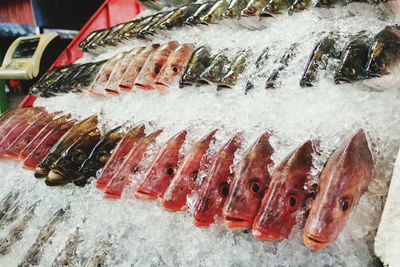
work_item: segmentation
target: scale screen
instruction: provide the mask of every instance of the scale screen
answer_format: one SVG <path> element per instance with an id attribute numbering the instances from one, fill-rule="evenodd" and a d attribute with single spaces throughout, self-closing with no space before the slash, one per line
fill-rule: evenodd
<path id="1" fill-rule="evenodd" d="M 34 54 L 36 50 L 40 40 L 40 38 L 31 38 L 33 39 L 28 39 L 22 40 L 20 41 L 12 56 L 13 59 L 27 58 L 31 58 Z"/>

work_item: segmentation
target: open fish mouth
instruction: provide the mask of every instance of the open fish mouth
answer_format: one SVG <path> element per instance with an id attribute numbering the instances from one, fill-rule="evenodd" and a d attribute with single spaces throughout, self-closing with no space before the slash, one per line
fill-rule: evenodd
<path id="1" fill-rule="evenodd" d="M 258 239 L 259 239 L 271 242 L 279 241 L 286 238 L 286 237 L 284 234 L 272 232 L 270 231 L 266 231 L 259 227 L 256 227 L 252 229 L 252 235 Z"/>
<path id="2" fill-rule="evenodd" d="M 131 91 L 132 90 L 132 86 L 124 85 L 125 84 L 120 84 L 119 87 L 121 90 L 126 91 Z"/>
<path id="3" fill-rule="evenodd" d="M 65 180 L 67 180 L 63 173 L 63 172 L 60 171 L 56 169 L 52 169 L 47 176 L 46 181 L 45 179 L 45 184 L 49 186 L 54 186 L 64 184 L 68 181 Z"/>
<path id="4" fill-rule="evenodd" d="M 194 218 L 194 224 L 196 227 L 203 228 L 208 228 L 212 223 L 213 225 L 214 221 L 212 218 L 200 218 L 196 216 Z"/>
<path id="5" fill-rule="evenodd" d="M 165 84 L 167 83 L 160 82 L 156 82 L 155 84 L 155 88 L 160 90 L 164 90 L 169 88 L 169 85 Z"/>
<path id="6" fill-rule="evenodd" d="M 141 89 L 145 90 L 149 90 L 153 89 L 153 86 L 149 84 L 139 83 L 135 83 L 135 86 L 140 88 Z"/>
<path id="7" fill-rule="evenodd" d="M 134 194 L 135 197 L 142 200 L 154 200 L 158 198 L 157 193 L 151 191 L 147 191 L 139 188 Z"/>
<path id="8" fill-rule="evenodd" d="M 119 92 L 117 90 L 107 88 L 106 87 L 105 92 L 112 95 L 119 95 Z"/>
<path id="9" fill-rule="evenodd" d="M 19 160 L 19 154 L 13 151 L 11 151 L 7 150 L 4 154 L 4 158 L 6 159 L 15 160 Z"/>
<path id="10" fill-rule="evenodd" d="M 304 241 L 304 244 L 308 247 L 314 250 L 319 250 L 324 248 L 328 246 L 330 242 L 326 239 L 315 235 L 311 234 L 305 232 L 303 237 Z"/>
<path id="11" fill-rule="evenodd" d="M 224 218 L 223 222 L 226 227 L 235 230 L 244 230 L 251 229 L 252 227 L 252 223 L 249 219 L 233 215 L 227 215 L 229 216 L 224 216 Z"/>

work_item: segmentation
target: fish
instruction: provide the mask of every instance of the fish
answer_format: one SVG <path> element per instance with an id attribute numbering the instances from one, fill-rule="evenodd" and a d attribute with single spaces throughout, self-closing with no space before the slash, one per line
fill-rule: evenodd
<path id="1" fill-rule="evenodd" d="M 228 8 L 229 2 L 228 0 L 218 0 L 210 9 L 210 10 L 199 19 L 199 24 L 207 25 L 212 24 L 218 24 L 222 18 L 222 16 Z"/>
<path id="2" fill-rule="evenodd" d="M 139 184 L 135 190 L 134 195 L 137 199 L 152 200 L 159 198 L 162 198 L 170 183 L 178 167 L 179 153 L 185 140 L 186 140 L 187 132 L 186 130 L 182 130 L 167 141 L 159 151 L 151 165 L 145 175 L 143 180 Z"/>
<path id="3" fill-rule="evenodd" d="M 298 222 L 301 212 L 305 212 L 309 191 L 307 188 L 307 183 L 310 182 L 310 172 L 313 165 L 313 144 L 311 140 L 307 141 L 290 153 L 276 168 L 271 177 L 271 181 L 267 190 L 262 200 L 262 204 L 254 221 L 252 229 L 253 236 L 260 239 L 272 242 L 288 238 L 293 228 Z"/>
<path id="4" fill-rule="evenodd" d="M 154 17 L 153 15 L 148 15 L 150 16 L 143 17 L 137 20 L 137 22 L 132 24 L 131 27 L 126 30 L 123 34 L 122 39 L 124 39 L 128 40 L 136 36 L 138 36 L 139 31 L 141 30 L 147 25 L 151 22 Z"/>
<path id="5" fill-rule="evenodd" d="M 139 31 L 139 35 L 143 34 L 144 36 L 149 34 L 151 35 L 155 35 L 161 28 L 162 23 L 163 23 L 173 15 L 176 11 L 176 9 L 175 9 L 165 13 L 165 14 L 153 22 L 148 24 Z"/>
<path id="6" fill-rule="evenodd" d="M 100 31 L 92 40 L 92 41 L 87 44 L 83 49 L 85 51 L 93 50 L 97 48 L 102 40 L 107 36 L 112 29 L 111 28 L 107 28 Z"/>
<path id="7" fill-rule="evenodd" d="M 215 133 L 218 132 L 216 128 L 209 133 L 193 145 L 186 154 L 171 182 L 163 196 L 162 203 L 163 208 L 170 211 L 178 211 L 187 209 L 186 202 L 186 198 L 189 193 L 193 190 L 197 188 L 198 178 L 198 174 L 203 158 L 208 150 L 211 142 L 213 141 Z"/>
<path id="8" fill-rule="evenodd" d="M 24 131 L 37 121 L 47 114 L 44 110 L 31 116 L 26 116 L 20 120 L 15 122 L 13 127 L 8 131 L 2 139 L 0 143 L 0 158 L 4 158 L 5 157 L 5 153 L 8 147 L 10 147 L 13 143 L 15 141 L 24 133 Z"/>
<path id="9" fill-rule="evenodd" d="M 12 209 L 13 206 L 15 206 L 14 204 L 17 200 L 20 194 L 18 191 L 11 191 L 5 195 L 0 201 L 0 223 L 2 222 L 3 218 L 5 218 L 6 217 L 8 212 Z M 2 228 L 0 225 L 0 229 Z"/>
<path id="10" fill-rule="evenodd" d="M 138 0 L 139 3 L 143 6 L 150 9 L 155 10 L 160 10 L 166 6 L 166 5 L 165 1 L 157 0 Z"/>
<path id="11" fill-rule="evenodd" d="M 211 62 L 211 50 L 209 47 L 205 46 L 201 46 L 195 50 L 184 73 L 181 78 L 179 83 L 179 87 L 182 88 L 185 86 L 190 85 L 196 85 L 200 76 L 210 64 Z"/>
<path id="12" fill-rule="evenodd" d="M 77 139 L 69 148 L 64 151 L 59 159 L 52 164 L 51 169 L 47 176 L 44 183 L 48 186 L 55 186 L 64 185 L 68 183 L 72 182 L 80 177 L 80 173 L 77 172 L 82 164 L 88 157 L 90 153 L 94 147 L 100 140 L 101 136 L 99 129 L 94 128 L 84 134 Z"/>
<path id="13" fill-rule="evenodd" d="M 50 126 L 48 132 L 43 133 L 39 133 L 38 138 L 35 138 L 28 147 L 21 152 L 22 156 L 26 153 L 27 156 L 24 158 L 23 167 L 24 169 L 31 170 L 35 171 L 40 162 L 47 156 L 53 146 L 59 141 L 70 128 L 73 127 L 76 121 L 71 119 L 70 121 L 60 122 L 59 123 L 55 122 L 55 124 Z"/>
<path id="14" fill-rule="evenodd" d="M 293 0 L 269 0 L 268 4 L 263 8 L 259 15 L 261 17 L 274 17 L 277 15 L 278 15 L 282 14 L 282 10 L 286 10 L 287 9 L 293 4 Z"/>
<path id="15" fill-rule="evenodd" d="M 159 90 L 165 90 L 169 88 L 174 86 L 178 86 L 179 81 L 186 69 L 193 53 L 195 49 L 194 44 L 186 43 L 181 45 L 174 51 L 172 53 L 168 58 L 166 62 L 163 66 L 155 80 L 155 88 Z"/>
<path id="16" fill-rule="evenodd" d="M 135 58 L 137 56 L 142 52 L 145 47 L 139 47 L 130 51 L 120 60 L 119 60 L 111 74 L 107 84 L 105 87 L 105 92 L 111 94 L 119 94 L 119 85 L 122 80 L 125 73 L 130 64 Z"/>
<path id="17" fill-rule="evenodd" d="M 175 11 L 167 20 L 160 24 L 160 29 L 163 30 L 170 30 L 177 27 L 182 27 L 185 21 L 196 12 L 201 5 L 202 4 L 187 4 L 189 5 L 182 6 L 176 9 Z"/>
<path id="18" fill-rule="evenodd" d="M 194 207 L 193 218 L 194 216 L 194 225 L 198 227 L 208 227 L 215 222 L 215 218 L 221 218 L 222 214 L 222 209 L 229 194 L 229 186 L 231 182 L 233 174 L 231 170 L 233 164 L 235 153 L 241 146 L 241 135 L 237 133 L 225 144 L 220 148 L 213 159 L 204 181 L 201 185 L 199 191 L 199 195 Z"/>
<path id="19" fill-rule="evenodd" d="M 153 35 L 154 33 L 154 27 L 159 27 L 157 26 L 156 26 L 160 20 L 164 21 L 164 19 L 166 16 L 170 16 L 170 12 L 160 12 L 156 14 L 155 14 L 152 19 L 137 32 L 137 37 L 145 39 L 149 34 Z"/>
<path id="20" fill-rule="evenodd" d="M 311 0 L 294 0 L 293 2 L 288 9 L 289 16 L 296 12 L 300 12 L 309 9 L 310 5 L 311 5 Z"/>
<path id="21" fill-rule="evenodd" d="M 129 65 L 126 70 L 120 83 L 119 84 L 119 89 L 123 91 L 130 91 L 133 87 L 137 77 L 141 71 L 144 64 L 148 58 L 155 50 L 159 48 L 160 44 L 153 44 L 149 46 L 148 46 L 137 55 L 135 57 L 129 64 Z"/>
<path id="22" fill-rule="evenodd" d="M 251 55 L 251 53 L 247 51 L 239 53 L 239 54 L 233 61 L 232 66 L 231 64 L 230 69 L 225 75 L 218 83 L 218 88 L 220 89 L 229 88 L 233 88 L 233 87 L 236 83 L 239 75 L 243 73 L 247 65 L 247 60 Z"/>
<path id="23" fill-rule="evenodd" d="M 39 202 L 36 202 L 28 208 L 17 220 L 11 227 L 7 235 L 1 238 L 0 241 L 0 255 L 5 255 L 9 254 L 10 250 L 15 243 L 16 243 L 21 239 L 23 238 L 23 233 L 26 229 L 28 226 L 28 224 L 32 219 L 34 215 L 35 209 L 38 203 Z"/>
<path id="24" fill-rule="evenodd" d="M 201 84 L 199 85 L 218 83 L 226 74 L 229 70 L 229 66 L 230 67 L 232 63 L 230 59 L 225 55 L 226 51 L 222 51 L 215 56 L 210 65 L 200 76 L 198 80 L 198 84 Z"/>
<path id="25" fill-rule="evenodd" d="M 400 26 L 396 25 L 392 26 L 386 26 L 384 29 L 374 36 L 368 51 L 368 58 L 365 67 L 365 71 L 367 80 L 365 80 L 365 84 L 373 88 L 379 89 L 398 88 L 400 83 L 399 81 L 400 61 Z"/>
<path id="26" fill-rule="evenodd" d="M 96 183 L 96 187 L 100 189 L 104 189 L 112 178 L 115 173 L 120 169 L 122 163 L 123 163 L 132 147 L 134 147 L 139 140 L 145 136 L 144 129 L 145 131 L 145 124 L 140 124 L 129 131 L 121 140 L 111 154 L 111 156 L 106 163 L 100 174 L 97 179 Z"/>
<path id="27" fill-rule="evenodd" d="M 55 259 L 51 266 L 53 267 L 66 266 L 79 266 L 79 258 L 80 258 L 77 252 L 77 248 L 78 244 L 83 240 L 80 239 L 79 228 L 76 228 L 69 236 L 64 246 Z"/>
<path id="28" fill-rule="evenodd" d="M 104 190 L 104 199 L 119 199 L 125 186 L 129 183 L 130 176 L 139 170 L 139 165 L 142 159 L 144 154 L 147 150 L 150 145 L 154 143 L 157 137 L 162 133 L 162 129 L 158 129 L 137 141 L 130 151 L 128 153 L 126 157 L 122 163 L 119 169 L 113 176 L 107 185 Z"/>
<path id="29" fill-rule="evenodd" d="M 125 55 L 124 53 L 120 53 L 110 59 L 103 65 L 93 82 L 88 91 L 90 95 L 99 96 L 103 96 L 106 88 L 105 88 L 115 67 L 117 64 Z"/>
<path id="30" fill-rule="evenodd" d="M 10 126 L 11 126 L 12 122 L 15 122 L 16 120 L 21 118 L 24 114 L 24 112 L 28 111 L 28 109 L 25 109 L 20 108 L 16 109 L 8 110 L 0 116 L 0 132 L 1 132 L 3 136 L 11 129 Z M 6 129 L 4 131 L 3 128 L 7 126 L 7 125 L 9 126 L 9 128 Z"/>
<path id="31" fill-rule="evenodd" d="M 108 246 L 110 246 L 110 244 L 107 244 L 109 242 L 104 242 L 105 244 L 98 245 L 95 249 L 93 255 L 88 259 L 84 262 L 82 266 L 87 267 L 101 267 L 105 266 L 105 261 L 106 257 L 109 252 Z"/>
<path id="32" fill-rule="evenodd" d="M 102 30 L 98 30 L 96 31 L 90 32 L 86 37 L 84 40 L 79 43 L 79 47 L 84 48 L 87 44 L 93 40 L 93 38 Z"/>
<path id="33" fill-rule="evenodd" d="M 368 59 L 368 53 L 369 41 L 367 35 L 361 32 L 349 40 L 343 49 L 341 53 L 341 57 L 339 66 L 334 75 L 334 80 L 336 84 L 345 83 L 349 83 L 363 79 L 365 76 L 365 67 L 367 63 Z"/>
<path id="34" fill-rule="evenodd" d="M 171 41 L 158 48 L 156 51 L 155 51 L 148 57 L 136 79 L 134 84 L 135 86 L 144 90 L 149 90 L 154 89 L 154 81 L 160 72 L 160 71 L 170 55 L 179 45 L 177 41 Z"/>
<path id="35" fill-rule="evenodd" d="M 110 30 L 107 34 L 99 43 L 100 46 L 115 45 L 111 43 L 115 36 L 118 35 L 121 29 L 124 28 L 125 24 L 124 23 L 120 23 L 110 28 Z"/>
<path id="36" fill-rule="evenodd" d="M 200 18 L 207 14 L 214 5 L 217 2 L 215 1 L 208 1 L 210 2 L 205 2 L 201 4 L 201 5 L 192 16 L 188 17 L 184 23 L 185 24 L 192 26 L 194 26 L 200 24 Z"/>
<path id="37" fill-rule="evenodd" d="M 268 47 L 264 49 L 257 59 L 254 66 L 255 66 L 255 72 L 251 74 L 250 73 L 250 77 L 246 84 L 245 89 L 245 94 L 246 94 L 254 88 L 254 79 L 262 77 L 265 73 L 261 71 L 263 70 L 266 65 L 270 55 L 270 51 L 269 47 Z"/>
<path id="38" fill-rule="evenodd" d="M 311 210 L 307 219 L 304 230 L 303 239 L 304 245 L 313 250 L 320 250 L 328 246 L 337 238 L 344 227 L 349 216 L 363 194 L 368 190 L 368 186 L 372 179 L 374 164 L 371 152 L 368 146 L 367 137 L 363 129 L 358 129 L 353 135 L 340 146 L 334 152 L 327 162 L 320 176 L 316 197 L 312 203 Z"/>
<path id="39" fill-rule="evenodd" d="M 335 40 L 330 36 L 326 36 L 317 43 L 310 57 L 305 70 L 302 77 L 300 81 L 300 87 L 312 87 L 314 83 L 318 78 L 318 72 L 321 67 L 327 65 L 328 56 L 329 57 L 333 55 L 335 51 Z"/>
<path id="40" fill-rule="evenodd" d="M 15 160 L 19 159 L 19 154 L 46 125 L 57 115 L 60 113 L 58 112 L 49 113 L 45 114 L 36 120 L 28 126 L 8 147 L 4 152 L 4 157 L 9 159 L 13 159 Z"/>
<path id="41" fill-rule="evenodd" d="M 124 23 L 123 22 L 120 28 L 120 29 L 111 36 L 108 37 L 108 45 L 115 46 L 119 43 L 123 41 L 124 35 L 128 30 L 138 23 L 139 23 L 140 19 L 135 19 L 135 20 Z"/>
<path id="42" fill-rule="evenodd" d="M 247 5 L 245 9 L 243 9 L 241 13 L 241 17 L 249 17 L 261 15 L 260 14 L 263 8 L 267 6 L 268 2 L 268 0 L 250 0 Z"/>
<path id="43" fill-rule="evenodd" d="M 12 223 L 16 221 L 16 220 L 20 215 L 21 211 L 21 207 L 19 201 L 15 199 L 15 203 L 11 203 L 11 204 L 8 211 L 0 221 L 0 229 L 3 229 Z"/>
<path id="44" fill-rule="evenodd" d="M 35 172 L 35 178 L 43 178 L 47 176 L 53 163 L 59 159 L 64 151 L 69 147 L 78 139 L 86 133 L 97 127 L 98 121 L 97 115 L 93 115 L 78 123 L 73 125 L 54 145 L 46 156 L 42 160 L 37 166 Z"/>
<path id="45" fill-rule="evenodd" d="M 226 227 L 235 230 L 247 230 L 252 228 L 253 223 L 261 204 L 264 193 L 268 188 L 270 177 L 268 165 L 272 163 L 271 156 L 273 154 L 274 150 L 269 142 L 270 134 L 269 132 L 265 132 L 255 141 L 245 153 L 244 156 L 236 168 L 232 184 L 230 185 L 228 198 L 227 198 L 222 211 L 223 222 Z"/>
<path id="46" fill-rule="evenodd" d="M 241 11 L 245 9 L 248 3 L 248 0 L 231 0 L 229 3 L 227 10 L 223 13 L 222 17 L 225 18 L 230 18 L 239 19 L 241 15 Z"/>
<path id="47" fill-rule="evenodd" d="M 64 65 L 64 66 L 52 68 L 42 75 L 38 82 L 35 83 L 29 90 L 31 94 L 36 95 L 40 95 L 43 90 L 50 86 L 58 80 L 64 71 L 65 71 L 71 66 L 69 65 Z"/>
<path id="48" fill-rule="evenodd" d="M 317 0 L 317 4 L 316 2 L 315 7 L 320 8 L 331 8 L 335 7 L 336 4 L 338 0 Z"/>
<path id="49" fill-rule="evenodd" d="M 18 267 L 37 265 L 41 264 L 40 263 L 43 252 L 43 246 L 51 240 L 55 233 L 56 228 L 59 224 L 63 222 L 65 217 L 69 210 L 69 207 L 64 209 L 59 209 L 53 216 L 47 224 L 42 228 L 37 237 L 34 243 L 31 247 L 27 252 Z"/>
<path id="50" fill-rule="evenodd" d="M 278 80 L 280 76 L 282 71 L 286 69 L 286 68 L 296 55 L 297 55 L 298 51 L 298 43 L 293 43 L 289 48 L 284 54 L 280 60 L 278 68 L 274 70 L 267 80 L 265 88 L 268 89 L 275 89 L 280 86 L 280 81 Z"/>
<path id="51" fill-rule="evenodd" d="M 111 156 L 111 152 L 115 147 L 119 141 L 123 138 L 124 134 L 121 130 L 121 125 L 111 130 L 104 135 L 98 142 L 94 147 L 87 158 L 82 164 L 77 172 L 80 177 L 74 180 L 74 184 L 80 186 L 84 186 L 87 182 L 90 177 L 95 177 L 98 170 L 103 167 Z"/>

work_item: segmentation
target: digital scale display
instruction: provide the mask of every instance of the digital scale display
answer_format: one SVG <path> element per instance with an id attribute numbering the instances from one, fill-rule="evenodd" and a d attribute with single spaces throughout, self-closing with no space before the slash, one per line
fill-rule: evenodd
<path id="1" fill-rule="evenodd" d="M 28 39 L 22 40 L 20 41 L 12 56 L 13 59 L 30 58 L 33 56 L 38 46 L 40 39 L 41 38 L 30 38 L 32 39 Z"/>

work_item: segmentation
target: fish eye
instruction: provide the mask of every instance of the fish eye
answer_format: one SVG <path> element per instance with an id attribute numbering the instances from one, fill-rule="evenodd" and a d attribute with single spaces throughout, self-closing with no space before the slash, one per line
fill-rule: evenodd
<path id="1" fill-rule="evenodd" d="M 159 74 L 159 73 L 161 69 L 161 68 L 157 63 L 154 67 L 154 73 Z"/>
<path id="2" fill-rule="evenodd" d="M 138 166 L 134 165 L 131 169 L 131 173 L 135 173 L 139 170 Z"/>
<path id="3" fill-rule="evenodd" d="M 341 198 L 339 202 L 340 208 L 343 212 L 346 212 L 350 207 L 350 199 L 348 197 L 344 197 L 342 198 Z"/>
<path id="4" fill-rule="evenodd" d="M 180 67 L 174 66 L 173 65 L 172 70 L 175 74 L 179 72 L 179 68 Z"/>
<path id="5" fill-rule="evenodd" d="M 174 173 L 174 169 L 170 167 L 168 169 L 167 167 L 166 173 L 168 176 L 172 176 Z"/>
<path id="6" fill-rule="evenodd" d="M 294 207 L 297 205 L 297 199 L 295 195 L 293 194 L 291 194 L 288 199 L 288 202 L 289 206 Z"/>
<path id="7" fill-rule="evenodd" d="M 216 73 L 212 71 L 211 70 L 208 74 L 209 77 L 214 78 L 216 77 Z"/>
<path id="8" fill-rule="evenodd" d="M 261 185 L 258 178 L 254 178 L 250 181 L 249 186 L 250 191 L 256 194 L 258 194 L 261 190 Z"/>
<path id="9" fill-rule="evenodd" d="M 222 197 L 227 197 L 229 193 L 229 185 L 226 181 L 224 182 L 219 185 L 218 192 Z"/>
<path id="10" fill-rule="evenodd" d="M 253 6 L 251 6 L 247 8 L 247 13 L 250 14 L 254 14 L 256 12 L 256 8 Z"/>
<path id="11" fill-rule="evenodd" d="M 199 172 L 195 171 L 193 172 L 189 175 L 189 179 L 193 181 L 196 181 L 197 179 L 198 173 Z"/>

